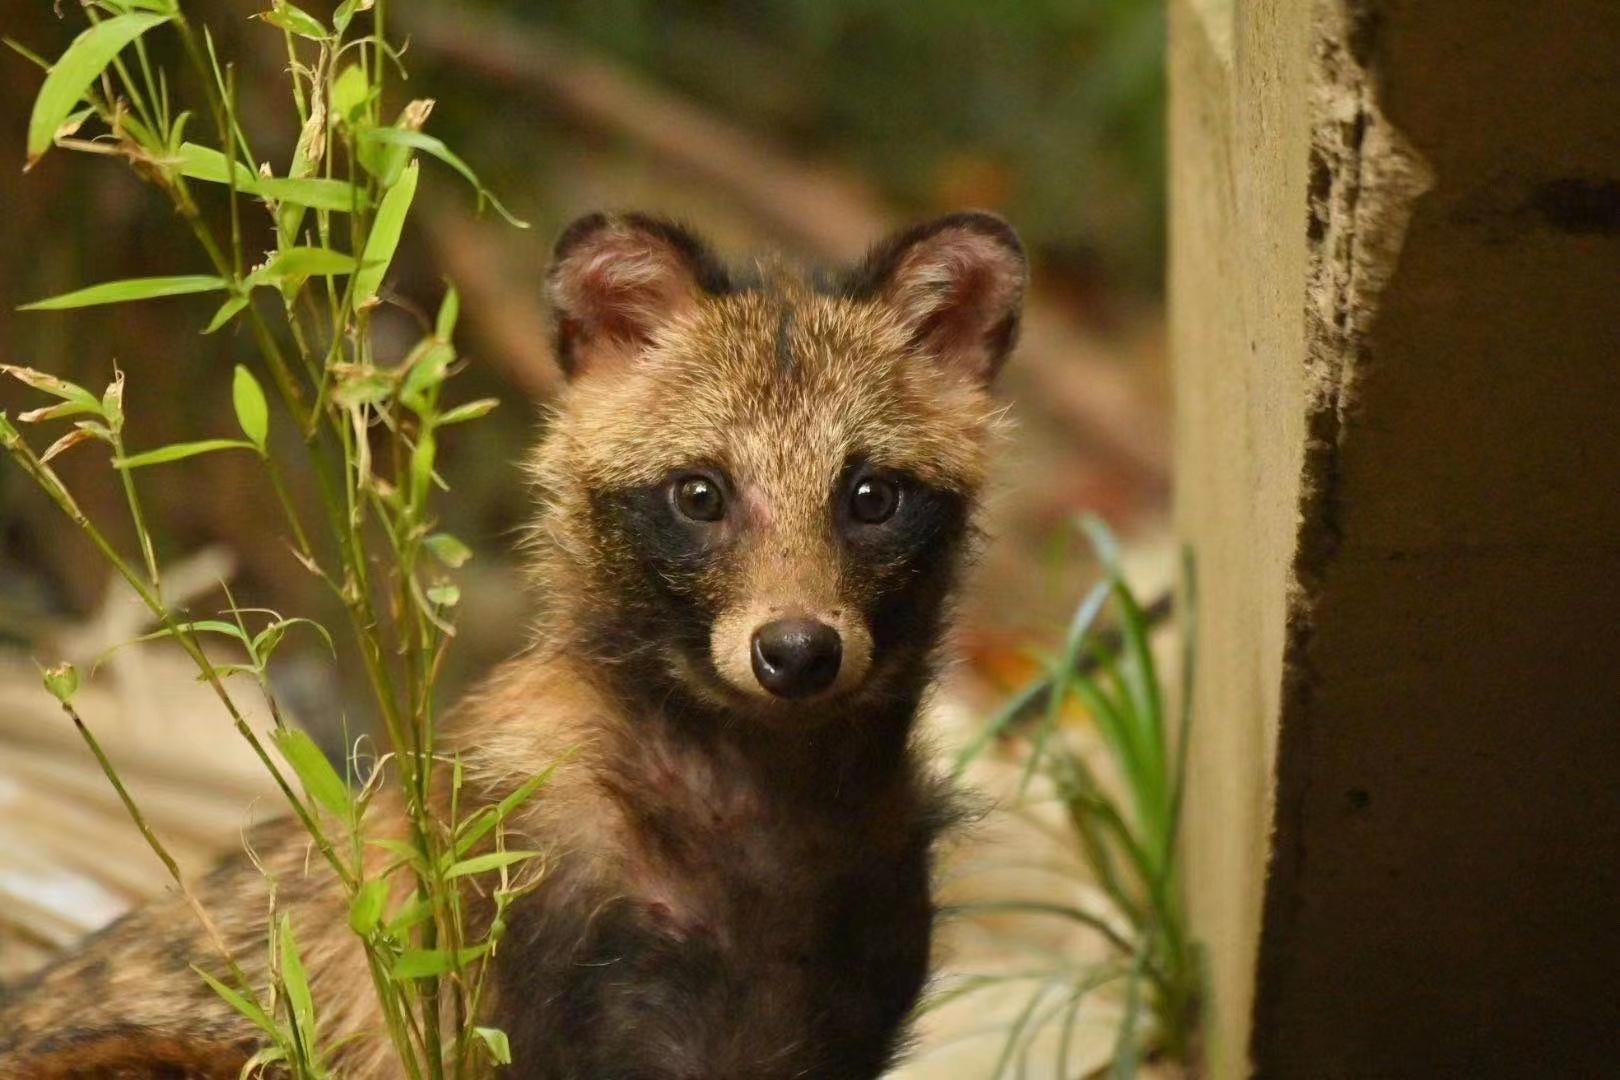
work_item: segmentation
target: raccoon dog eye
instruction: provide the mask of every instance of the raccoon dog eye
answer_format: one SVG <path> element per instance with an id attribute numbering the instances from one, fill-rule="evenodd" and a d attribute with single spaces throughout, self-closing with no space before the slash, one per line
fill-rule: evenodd
<path id="1" fill-rule="evenodd" d="M 725 513 L 725 498 L 720 485 L 714 478 L 700 474 L 689 474 L 675 480 L 671 488 L 671 501 L 681 515 L 695 522 L 715 522 L 721 520 Z"/>
<path id="2" fill-rule="evenodd" d="M 851 489 L 849 497 L 849 511 L 853 520 L 862 524 L 873 525 L 880 524 L 892 518 L 899 504 L 899 488 L 893 481 L 881 477 L 869 476 L 858 480 Z"/>

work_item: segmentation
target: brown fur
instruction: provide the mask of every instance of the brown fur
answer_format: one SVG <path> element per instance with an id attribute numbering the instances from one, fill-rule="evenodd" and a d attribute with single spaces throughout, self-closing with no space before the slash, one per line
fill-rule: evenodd
<path id="1" fill-rule="evenodd" d="M 848 275 L 811 277 L 770 262 L 739 283 L 685 230 L 643 217 L 583 219 L 560 240 L 551 285 L 559 313 L 559 357 L 572 378 L 532 466 L 542 505 L 532 543 L 544 610 L 535 642 L 460 708 L 451 743 L 464 762 L 468 803 L 490 803 L 568 754 L 554 781 L 511 822 L 512 844 L 546 851 L 543 883 L 511 911 L 488 1019 L 511 1035 L 515 1076 L 556 1078 L 873 1077 L 891 1062 L 926 974 L 932 916 L 929 850 L 950 809 L 942 788 L 917 761 L 912 723 L 931 679 L 948 598 L 968 537 L 996 414 L 984 390 L 1014 336 L 1023 259 L 1007 226 L 984 215 L 956 215 L 892 239 Z M 254 1040 L 186 965 L 210 966 L 210 951 L 183 905 L 171 899 L 121 921 L 53 970 L 0 1019 L 0 1077 L 233 1076 Z M 281 823 L 254 838 L 306 955 L 327 1038 L 363 1033 L 339 1052 L 343 1077 L 390 1076 L 357 943 L 344 926 L 343 903 L 297 828 Z M 838 629 L 845 652 L 837 682 L 808 700 L 775 699 L 750 676 L 748 638 L 762 621 L 786 614 L 814 617 Z M 198 893 L 242 958 L 264 957 L 265 882 L 240 859 L 200 883 Z M 678 519 L 665 495 L 672 478 L 699 466 L 724 479 L 728 516 L 709 527 Z M 872 473 L 902 484 L 900 510 L 884 525 L 853 524 L 842 509 L 851 478 Z M 383 804 L 373 816 L 393 828 L 400 817 Z"/>

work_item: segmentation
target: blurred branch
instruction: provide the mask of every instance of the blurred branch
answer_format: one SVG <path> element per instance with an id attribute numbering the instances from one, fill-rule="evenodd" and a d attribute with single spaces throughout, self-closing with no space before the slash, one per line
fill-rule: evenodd
<path id="1" fill-rule="evenodd" d="M 480 223 L 458 209 L 452 199 L 423 200 L 416 221 L 435 258 L 459 290 L 468 309 L 477 314 L 470 324 L 479 344 L 479 361 L 499 372 L 517 391 L 537 401 L 550 396 L 562 379 L 552 355 L 550 325 L 542 305 L 519 278 L 508 272 L 500 255 L 502 244 L 491 232 L 503 227 Z"/>
<path id="2" fill-rule="evenodd" d="M 573 116 L 581 125 L 625 136 L 667 163 L 728 191 L 749 213 L 824 257 L 843 261 L 858 257 L 873 239 L 892 228 L 896 219 L 874 191 L 845 174 L 799 162 L 756 137 L 571 42 L 565 44 L 529 25 L 487 12 L 445 5 L 417 5 L 398 12 L 414 45 L 456 68 L 543 98 Z M 1170 456 L 1164 416 L 1142 399 L 1129 375 L 1089 336 L 1067 310 L 1036 292 L 1025 308 L 1022 360 L 1011 377 L 1029 386 L 1023 398 L 1036 408 L 1066 420 L 1091 447 L 1147 490 L 1162 492 L 1168 485 Z M 503 303 L 516 327 L 539 319 Z M 448 236 L 438 247 L 447 260 L 461 252 Z M 465 262 L 474 268 L 479 259 L 468 252 Z"/>
<path id="3" fill-rule="evenodd" d="M 565 44 L 532 27 L 485 11 L 444 4 L 404 6 L 397 15 L 414 44 L 457 70 L 476 74 L 546 98 L 587 128 L 610 130 L 627 137 L 660 158 L 724 187 L 753 215 L 798 238 L 823 255 L 840 260 L 855 258 L 893 223 L 873 192 L 849 177 L 793 161 L 712 114 L 642 80 L 621 67 L 570 42 Z"/>

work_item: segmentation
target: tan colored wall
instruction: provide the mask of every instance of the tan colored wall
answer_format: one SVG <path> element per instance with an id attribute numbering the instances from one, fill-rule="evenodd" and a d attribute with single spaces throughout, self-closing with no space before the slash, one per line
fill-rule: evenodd
<path id="1" fill-rule="evenodd" d="M 1195 932 L 1208 946 L 1213 995 L 1209 1049 L 1219 1077 L 1243 1076 L 1271 805 L 1272 766 L 1281 689 L 1288 570 L 1292 557 L 1304 432 L 1303 283 L 1308 265 L 1303 229 L 1309 137 L 1305 92 L 1309 46 L 1307 15 L 1298 2 L 1239 4 L 1235 16 L 1215 0 L 1201 5 L 1179 0 L 1171 4 L 1171 305 L 1172 347 L 1177 363 L 1178 516 L 1181 533 L 1195 540 L 1201 618 L 1184 848 Z"/>
<path id="2" fill-rule="evenodd" d="M 1187 849 L 1195 926 L 1209 940 L 1215 1000 L 1211 1043 L 1217 1077 L 1246 1076 L 1251 1027 L 1255 1074 L 1279 1078 L 1620 1075 L 1620 518 L 1620 6 L 1609 0 L 1476 0 L 1466 5 L 1354 0 L 1283 4 L 1238 0 L 1228 27 L 1218 0 L 1172 2 L 1173 318 L 1178 380 L 1179 520 L 1197 550 L 1204 597 Z"/>

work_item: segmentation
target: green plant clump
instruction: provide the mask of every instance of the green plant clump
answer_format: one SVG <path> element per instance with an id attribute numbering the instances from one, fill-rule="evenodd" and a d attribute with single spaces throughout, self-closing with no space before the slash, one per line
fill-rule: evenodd
<path id="1" fill-rule="evenodd" d="M 977 758 L 995 739 L 1023 730 L 1028 736 L 1022 789 L 1037 773 L 1048 777 L 1086 871 L 1109 901 L 1100 911 L 1048 902 L 1010 900 L 973 904 L 962 910 L 1019 912 L 1070 920 L 1102 935 L 1112 953 L 1104 962 L 968 978 L 940 1001 L 1011 981 L 1033 982 L 1029 999 L 1010 1025 L 995 1076 L 1026 1069 L 1038 1034 L 1056 1024 L 1056 1076 L 1068 1077 L 1080 1007 L 1105 988 L 1122 992 L 1123 1005 L 1111 1061 L 1100 1073 L 1127 1080 L 1148 1060 L 1193 1067 L 1202 984 L 1200 952 L 1187 933 L 1176 847 L 1186 768 L 1193 659 L 1191 573 L 1182 600 L 1183 649 L 1177 730 L 1170 731 L 1165 692 L 1149 643 L 1150 617 L 1122 575 L 1115 540 L 1100 521 L 1083 521 L 1105 574 L 1076 609 L 1060 653 L 1046 662 L 1044 672 L 1016 693 L 959 757 L 959 769 Z M 1060 724 L 1066 704 L 1078 702 L 1093 721 L 1119 782 L 1102 783 L 1085 754 L 1064 737 Z M 1117 648 L 1106 645 L 1095 631 L 1100 615 L 1112 606 L 1120 633 Z"/>
<path id="2" fill-rule="evenodd" d="M 183 649 L 276 783 L 349 901 L 349 926 L 359 938 L 399 1074 L 414 1080 L 483 1076 L 510 1057 L 504 1034 L 476 1023 L 507 906 L 541 871 L 534 852 L 505 850 L 501 822 L 544 782 L 539 775 L 498 806 L 461 814 L 459 766 L 435 753 L 435 689 L 453 633 L 459 593 L 450 573 L 470 556 L 464 543 L 435 529 L 437 443 L 450 429 L 488 413 L 492 399 L 447 406 L 441 394 L 456 365 L 457 294 L 451 288 L 416 344 L 403 356 L 378 356 L 371 324 L 416 194 L 421 156 L 435 158 L 472 183 L 479 201 L 511 219 L 452 150 L 423 130 L 433 102 L 419 99 L 390 112 L 385 92 L 402 59 L 385 37 L 385 0 L 343 0 L 326 22 L 282 0 L 257 16 L 285 45 L 299 136 L 289 159 L 276 168 L 257 156 L 239 118 L 233 65 L 220 59 L 212 37 L 172 0 L 87 0 L 88 25 L 53 63 L 7 42 L 46 71 L 27 128 L 28 165 L 55 147 L 120 159 L 168 198 L 205 262 L 199 274 L 106 282 L 24 306 L 44 312 L 202 292 L 217 294 L 221 304 L 202 333 L 238 326 L 257 353 L 256 364 L 236 366 L 232 398 L 236 432 L 155 448 L 126 446 L 124 373 L 98 393 L 20 364 L 0 368 L 47 399 L 17 422 L 71 425 L 41 453 L 0 412 L 0 446 L 96 546 L 151 612 L 161 636 Z M 379 766 L 362 775 L 342 776 L 303 731 L 285 722 L 267 677 L 268 665 L 288 632 L 313 632 L 330 645 L 328 630 L 308 620 L 230 605 L 217 618 L 197 617 L 168 604 L 137 480 L 145 469 L 216 452 L 254 455 L 283 511 L 295 556 L 342 602 L 387 739 Z M 298 1079 L 327 1077 L 335 1040 L 321 1028 L 294 927 L 285 913 L 268 919 L 268 983 L 257 985 L 217 933 L 159 839 L 149 830 L 74 704 L 78 673 L 58 666 L 44 675 L 149 842 L 192 905 L 218 953 L 197 974 L 264 1036 L 247 1072 L 275 1065 Z M 80 444 L 105 446 L 121 482 L 140 552 L 127 556 L 84 514 L 51 462 Z M 320 491 L 319 519 L 307 521 L 286 488 L 277 457 L 307 453 Z M 366 812 L 390 784 L 409 821 L 404 840 L 369 839 Z M 225 689 L 231 678 L 257 684 L 274 724 L 257 732 Z M 474 937 L 467 917 L 473 890 L 493 897 L 494 919 Z M 200 91 L 201 118 L 181 107 L 175 88 L 188 81 Z M 155 59 L 171 50 L 176 43 L 181 66 L 172 72 Z"/>

